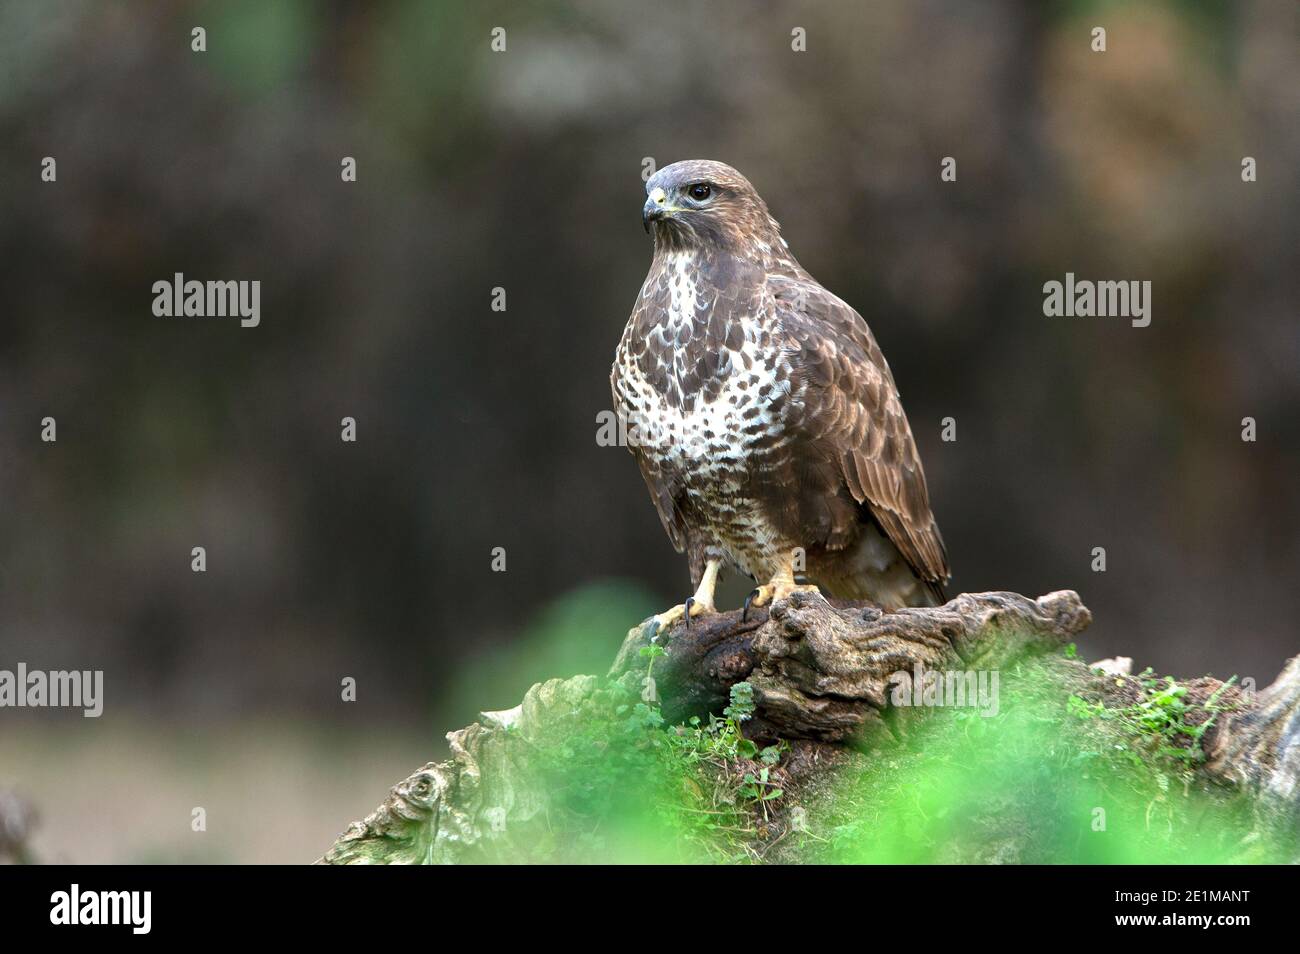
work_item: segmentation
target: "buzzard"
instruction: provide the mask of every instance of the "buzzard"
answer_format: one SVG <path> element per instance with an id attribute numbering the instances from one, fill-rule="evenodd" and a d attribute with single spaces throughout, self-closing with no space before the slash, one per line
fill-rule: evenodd
<path id="1" fill-rule="evenodd" d="M 838 598 L 871 600 L 887 611 L 910 605 L 940 605 L 950 571 L 915 444 L 889 367 L 863 317 L 818 283 L 796 261 L 762 198 L 740 172 L 717 161 L 689 160 L 668 165 L 649 178 L 642 219 L 655 244 L 652 263 L 617 350 L 610 378 L 614 401 L 653 502 L 674 548 L 688 554 L 694 596 L 655 618 L 661 628 L 714 609 L 714 590 L 722 571 L 737 569 L 762 584 L 751 593 L 745 608 L 785 598 L 795 590 L 823 590 Z"/>

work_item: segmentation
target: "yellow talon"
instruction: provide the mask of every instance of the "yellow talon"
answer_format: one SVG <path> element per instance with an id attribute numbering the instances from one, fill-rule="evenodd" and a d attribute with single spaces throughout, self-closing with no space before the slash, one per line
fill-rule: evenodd
<path id="1" fill-rule="evenodd" d="M 791 558 L 782 565 L 770 582 L 757 587 L 746 601 L 745 608 L 745 617 L 750 607 L 768 605 L 777 601 L 788 599 L 794 592 L 807 592 L 821 595 L 818 587 L 810 584 L 796 584 L 793 574 L 793 559 Z"/>
<path id="2" fill-rule="evenodd" d="M 694 594 L 686 604 L 679 604 L 664 612 L 653 617 L 653 622 L 657 624 L 656 632 L 662 632 L 686 617 L 689 608 L 689 616 L 693 617 L 716 612 L 714 605 L 714 593 L 720 569 L 720 561 L 710 559 L 706 566 L 700 582 Z"/>
<path id="3" fill-rule="evenodd" d="M 783 582 L 764 584 L 756 588 L 748 602 L 750 606 L 763 606 L 778 601 L 788 599 L 794 592 L 808 592 L 820 595 L 819 587 L 809 584 L 805 585 Z"/>
<path id="4" fill-rule="evenodd" d="M 667 610 L 654 616 L 653 621 L 657 623 L 660 630 L 667 629 L 682 620 L 686 615 L 686 604 L 679 604 Z M 705 606 L 694 600 L 690 607 L 690 617 L 696 617 L 713 610 L 712 606 Z"/>

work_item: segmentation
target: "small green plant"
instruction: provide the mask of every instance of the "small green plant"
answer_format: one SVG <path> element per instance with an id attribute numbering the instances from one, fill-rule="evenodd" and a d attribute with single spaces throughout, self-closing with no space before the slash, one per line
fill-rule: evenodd
<path id="1" fill-rule="evenodd" d="M 1117 721 L 1132 736 L 1136 745 L 1173 762 L 1189 766 L 1204 759 L 1201 740 L 1226 707 L 1220 704 L 1221 695 L 1237 680 L 1235 676 L 1224 683 L 1200 705 L 1187 702 L 1187 687 L 1170 677 L 1157 677 L 1149 667 L 1137 677 L 1141 692 L 1140 699 L 1126 707 L 1108 708 L 1102 702 L 1088 702 L 1075 694 L 1067 698 L 1067 712 L 1080 719 L 1098 718 Z M 1197 711 L 1207 713 L 1201 721 L 1188 721 Z"/>
<path id="2" fill-rule="evenodd" d="M 1103 703 L 1089 703 L 1078 695 L 1070 694 L 1067 699 L 1067 712 L 1074 717 L 1081 719 L 1101 718 L 1106 711 Z"/>
<path id="3" fill-rule="evenodd" d="M 788 746 L 784 742 L 761 747 L 743 734 L 742 724 L 753 717 L 755 706 L 752 684 L 741 682 L 733 686 L 721 718 L 711 715 L 705 720 L 695 717 L 669 731 L 671 746 L 682 765 L 691 771 L 698 783 L 696 789 L 700 802 L 698 810 L 713 818 L 721 830 L 734 835 L 743 832 L 753 836 L 755 820 L 769 821 L 769 806 L 784 795 L 783 789 L 773 780 L 773 774 Z"/>
<path id="4" fill-rule="evenodd" d="M 769 780 L 771 769 L 770 765 L 764 764 L 759 770 L 757 774 L 750 772 L 745 773 L 740 791 L 742 796 L 748 800 L 760 803 L 764 803 L 779 798 L 783 795 L 783 790 Z"/>
<path id="5" fill-rule="evenodd" d="M 722 719 L 710 714 L 706 723 L 698 717 L 692 717 L 687 724 L 676 728 L 673 742 L 681 756 L 688 762 L 711 764 L 722 769 L 736 768 L 730 763 L 759 760 L 768 769 L 776 765 L 784 748 L 784 743 L 760 748 L 743 734 L 742 724 L 752 718 L 755 708 L 752 685 L 743 681 L 730 688 L 730 704 L 724 708 Z"/>
<path id="6" fill-rule="evenodd" d="M 753 688 L 750 683 L 741 681 L 732 686 L 729 693 L 730 704 L 724 708 L 724 716 L 739 722 L 748 721 L 753 715 L 756 709 L 753 697 Z"/>

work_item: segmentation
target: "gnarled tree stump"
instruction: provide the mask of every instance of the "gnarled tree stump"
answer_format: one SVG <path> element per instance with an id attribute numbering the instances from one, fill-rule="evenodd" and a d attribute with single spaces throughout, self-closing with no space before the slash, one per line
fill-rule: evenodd
<path id="1" fill-rule="evenodd" d="M 666 651 L 652 660 L 641 651 L 652 643 L 649 620 L 629 632 L 606 681 L 586 675 L 534 685 L 515 709 L 483 714 L 480 721 L 448 735 L 453 756 L 445 762 L 428 764 L 393 788 L 386 802 L 364 820 L 352 824 L 320 861 L 327 863 L 429 863 L 510 860 L 516 842 L 530 837 L 547 810 L 548 796 L 525 769 L 533 744 L 556 718 L 574 718 L 648 691 L 657 697 L 669 724 L 723 709 L 731 687 L 742 680 L 754 687 L 755 714 L 744 726 L 751 738 L 794 741 L 796 765 L 813 766 L 834 763 L 834 750 L 870 747 L 906 734 L 914 720 L 926 718 L 927 709 L 896 706 L 890 699 L 898 674 L 927 670 L 992 670 L 1031 655 L 1046 659 L 1066 689 L 1122 702 L 1137 695 L 1136 681 L 1118 665 L 1089 666 L 1056 652 L 1089 624 L 1091 616 L 1073 591 L 1058 591 L 1035 600 L 1005 592 L 960 595 L 941 607 L 908 609 L 887 614 L 861 603 L 828 602 L 815 594 L 799 593 L 744 621 L 739 611 L 699 618 L 661 635 Z M 1201 740 L 1208 757 L 1196 770 L 1207 777 L 1254 793 L 1266 824 L 1294 828 L 1300 815 L 1300 660 L 1297 656 L 1269 689 L 1252 696 L 1207 677 L 1186 683 L 1192 704 L 1213 698 L 1232 709 Z"/>

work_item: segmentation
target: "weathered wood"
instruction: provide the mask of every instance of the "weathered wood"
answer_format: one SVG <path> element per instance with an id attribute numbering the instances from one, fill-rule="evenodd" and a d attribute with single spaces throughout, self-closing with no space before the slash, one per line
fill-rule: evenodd
<path id="1" fill-rule="evenodd" d="M 443 763 L 428 763 L 393 788 L 384 803 L 362 821 L 353 823 L 320 861 L 333 864 L 423 864 L 502 861 L 518 857 L 517 847 L 544 826 L 548 796 L 522 768 L 539 736 L 558 715 L 580 718 L 582 710 L 609 704 L 605 697 L 619 689 L 602 687 L 598 677 L 585 675 L 533 685 L 514 709 L 481 713 L 479 721 L 447 735 L 453 757 Z M 627 680 L 625 693 L 635 697 L 633 679 Z"/>
<path id="2" fill-rule="evenodd" d="M 1226 717 L 1208 747 L 1207 772 L 1228 782 L 1248 787 L 1257 792 L 1264 804 L 1260 808 L 1280 824 L 1300 825 L 1300 656 L 1292 658 L 1276 680 L 1240 711 Z"/>
<path id="3" fill-rule="evenodd" d="M 1062 590 L 1033 600 L 1013 593 L 962 594 L 943 606 L 886 614 L 863 604 L 832 603 L 800 592 L 743 622 L 740 612 L 711 615 L 657 635 L 649 620 L 629 632 L 607 680 L 584 676 L 536 684 L 514 710 L 483 714 L 480 721 L 449 735 L 453 757 L 424 767 L 396 786 L 376 812 L 350 827 L 320 861 L 327 863 L 426 863 L 507 860 L 544 825 L 548 796 L 522 767 L 547 726 L 639 697 L 649 669 L 668 723 L 723 709 L 731 686 L 743 680 L 753 685 L 756 713 L 745 729 L 753 738 L 798 740 L 796 754 L 814 752 L 818 759 L 835 748 L 872 745 L 903 730 L 926 711 L 892 706 L 890 688 L 896 674 L 925 669 L 995 670 L 1002 664 L 1036 654 L 1050 658 L 1068 690 L 1121 703 L 1139 696 L 1140 686 L 1119 661 L 1101 667 L 1107 674 L 1049 651 L 1065 645 L 1091 621 L 1076 593 Z M 1300 657 L 1296 658 L 1273 686 L 1254 697 L 1208 678 L 1188 683 L 1190 699 L 1200 702 L 1218 694 L 1235 709 L 1203 739 L 1209 758 L 1199 770 L 1208 778 L 1261 793 L 1261 813 L 1273 824 L 1295 825 L 1300 788 Z M 656 639 L 666 650 L 652 661 L 641 651 Z"/>
<path id="4" fill-rule="evenodd" d="M 755 685 L 758 713 L 749 728 L 759 738 L 803 738 L 837 742 L 882 729 L 891 677 L 898 672 L 959 666 L 966 669 L 988 669 L 1028 651 L 1064 645 L 1087 626 L 1092 617 L 1073 591 L 1062 591 L 1034 600 L 1009 592 L 960 595 L 941 608 L 905 609 L 888 615 L 868 604 L 826 600 L 812 593 L 798 592 L 772 607 L 771 613 L 742 624 L 739 610 L 679 625 L 666 635 L 666 654 L 655 661 L 654 672 L 660 691 L 665 719 L 670 722 L 722 708 L 731 685 L 743 680 Z M 631 630 L 610 673 L 644 672 L 647 663 L 639 651 L 651 641 L 651 627 L 643 626 Z"/>

